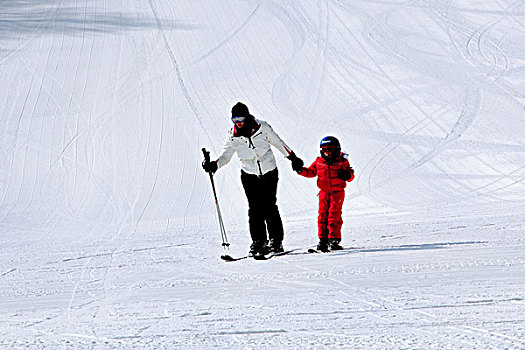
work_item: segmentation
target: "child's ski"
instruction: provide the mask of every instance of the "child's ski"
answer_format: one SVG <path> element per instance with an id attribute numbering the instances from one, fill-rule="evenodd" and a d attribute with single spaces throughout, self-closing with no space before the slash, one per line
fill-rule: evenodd
<path id="1" fill-rule="evenodd" d="M 311 248 L 309 250 L 308 248 L 308 253 L 326 253 L 331 252 L 331 251 L 327 249 L 328 250 L 319 250 Z"/>
<path id="2" fill-rule="evenodd" d="M 350 251 L 355 250 L 362 249 L 364 248 L 352 247 L 345 247 L 347 248 L 340 247 L 343 249 L 331 249 L 327 248 L 326 250 L 319 250 L 314 248 L 310 248 L 306 251 L 309 253 L 332 253 L 334 254 L 339 252 L 343 253 L 347 253 Z"/>

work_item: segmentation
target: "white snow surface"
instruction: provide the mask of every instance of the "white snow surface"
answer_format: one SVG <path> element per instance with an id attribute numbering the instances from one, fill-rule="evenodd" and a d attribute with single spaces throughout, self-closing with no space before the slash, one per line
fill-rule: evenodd
<path id="1" fill-rule="evenodd" d="M 510 0 L 330 0 L 320 1 L 266 0 L 16 0 L 0 2 L 0 133 L 0 349 L 525 349 L 525 2 Z M 247 205 L 241 184 L 238 158 L 214 174 L 219 202 L 231 247 L 223 249 L 209 176 L 201 170 L 202 146 L 216 158 L 231 125 L 230 108 L 236 101 L 244 101 L 256 117 L 266 120 L 308 165 L 317 157 L 319 140 L 329 134 L 339 138 L 357 176 L 347 187 L 342 242 L 347 250 L 326 254 L 306 254 L 317 241 L 317 188 L 314 180 L 293 174 L 289 162 L 276 151 L 280 176 L 278 202 L 285 228 L 284 246 L 294 253 L 264 261 L 248 259 L 227 263 L 219 255 L 245 256 L 250 243 L 247 227 Z"/>

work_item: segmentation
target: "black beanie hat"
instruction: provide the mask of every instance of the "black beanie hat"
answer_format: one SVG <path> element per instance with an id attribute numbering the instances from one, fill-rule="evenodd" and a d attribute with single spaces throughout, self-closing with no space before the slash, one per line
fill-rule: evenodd
<path id="1" fill-rule="evenodd" d="M 249 111 L 248 107 L 244 104 L 240 102 L 239 102 L 233 106 L 231 111 L 232 117 L 232 118 L 242 116 L 251 116 L 249 112 Z"/>

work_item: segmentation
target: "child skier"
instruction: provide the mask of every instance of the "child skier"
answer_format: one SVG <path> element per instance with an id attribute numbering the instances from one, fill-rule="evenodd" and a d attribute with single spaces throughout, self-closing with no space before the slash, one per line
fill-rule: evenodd
<path id="1" fill-rule="evenodd" d="M 317 176 L 317 185 L 320 189 L 319 196 L 318 234 L 319 242 L 316 249 L 325 252 L 332 250 L 340 250 L 344 248 L 340 246 L 341 239 L 342 215 L 342 208 L 345 196 L 345 191 L 346 183 L 354 180 L 354 171 L 351 167 L 346 154 L 342 153 L 340 144 L 338 139 L 332 136 L 327 136 L 322 139 L 320 143 L 320 149 L 321 157 L 317 157 L 315 161 L 307 168 L 304 167 L 296 172 L 299 174 L 309 178 Z"/>

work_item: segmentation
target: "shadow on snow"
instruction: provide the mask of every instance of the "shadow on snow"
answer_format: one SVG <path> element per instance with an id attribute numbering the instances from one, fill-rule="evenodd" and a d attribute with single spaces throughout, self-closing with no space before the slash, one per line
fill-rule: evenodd
<path id="1" fill-rule="evenodd" d="M 161 19 L 157 21 L 152 15 L 127 14 L 116 12 L 97 10 L 94 6 L 90 6 L 85 3 L 67 7 L 61 7 L 60 2 L 48 1 L 22 1 L 13 2 L 3 1 L 0 5 L 0 39 L 18 39 L 18 35 L 24 34 L 43 35 L 49 34 L 80 35 L 84 33 L 108 33 L 126 30 L 156 29 L 171 30 L 189 30 L 196 29 L 200 27 L 194 23 Z"/>
<path id="2" fill-rule="evenodd" d="M 346 247 L 342 250 L 334 251 L 327 253 L 323 253 L 319 252 L 318 254 L 336 255 L 342 255 L 360 253 L 388 252 L 412 251 L 427 250 L 431 250 L 449 248 L 454 246 L 465 245 L 475 245 L 489 243 L 485 241 L 466 241 L 464 242 L 454 242 L 432 243 L 416 244 L 404 245 L 385 247 L 371 248 L 361 247 Z M 295 255 L 310 254 L 309 252 L 293 252 L 288 255 Z"/>

